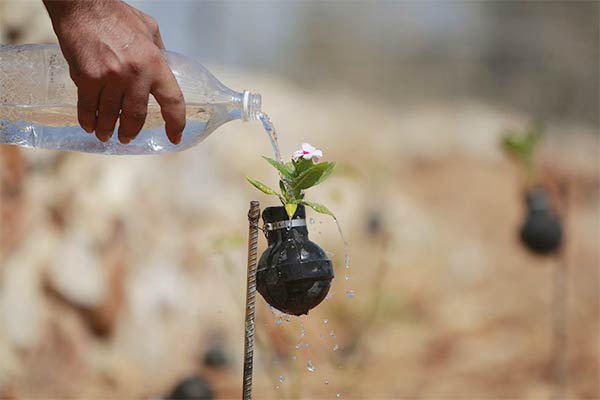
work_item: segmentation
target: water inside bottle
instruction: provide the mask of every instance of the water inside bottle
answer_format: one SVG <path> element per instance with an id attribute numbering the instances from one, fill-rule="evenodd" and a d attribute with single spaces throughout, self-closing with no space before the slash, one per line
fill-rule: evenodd
<path id="1" fill-rule="evenodd" d="M 30 107 L 24 106 L 17 107 L 11 106 L 0 106 L 0 115 L 9 123 L 14 123 L 18 121 L 27 121 L 36 125 L 52 127 L 60 127 L 79 126 L 77 115 L 77 108 L 72 106 L 34 106 Z M 186 120 L 206 122 L 210 119 L 212 112 L 211 108 L 203 105 L 186 105 Z M 148 107 L 148 112 L 145 123 L 142 129 L 156 129 L 164 126 L 164 121 L 159 106 L 151 103 Z"/>
<path id="2" fill-rule="evenodd" d="M 41 148 L 104 154 L 138 154 L 159 153 L 182 150 L 193 146 L 206 137 L 215 129 L 210 127 L 211 118 L 217 114 L 228 113 L 232 111 L 229 106 L 209 104 L 186 104 L 186 127 L 181 143 L 176 146 L 171 143 L 166 136 L 164 129 L 164 121 L 161 114 L 159 105 L 150 103 L 148 107 L 148 112 L 145 123 L 139 135 L 127 145 L 120 144 L 116 131 L 107 143 L 100 142 L 94 135 L 85 133 L 80 127 L 77 118 L 77 110 L 75 106 L 31 107 L 0 106 L 0 128 L 3 132 L 2 143 Z M 203 132 L 199 137 L 194 133 Z"/>

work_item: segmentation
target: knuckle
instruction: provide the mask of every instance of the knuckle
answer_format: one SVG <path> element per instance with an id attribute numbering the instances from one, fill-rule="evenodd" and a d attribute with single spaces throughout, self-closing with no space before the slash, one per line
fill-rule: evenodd
<path id="1" fill-rule="evenodd" d="M 146 110 L 134 110 L 130 113 L 130 117 L 133 121 L 137 122 L 141 122 L 145 121 L 147 114 Z"/>
<path id="2" fill-rule="evenodd" d="M 79 71 L 79 80 L 83 83 L 89 85 L 96 85 L 102 82 L 104 75 L 102 69 L 98 68 L 86 68 Z"/>
<path id="3" fill-rule="evenodd" d="M 115 60 L 110 60 L 112 61 L 107 61 L 105 67 L 105 74 L 110 77 L 116 77 L 120 76 L 122 72 L 122 68 L 121 63 Z"/>
<path id="4" fill-rule="evenodd" d="M 131 74 L 135 76 L 140 76 L 143 71 L 144 65 L 140 58 L 132 58 L 127 62 L 127 66 L 130 73 Z"/>
<path id="5" fill-rule="evenodd" d="M 155 34 L 159 33 L 159 26 L 157 20 L 152 17 L 147 15 L 146 18 L 146 22 L 148 25 L 152 33 Z"/>
<path id="6" fill-rule="evenodd" d="M 178 92 L 179 93 L 172 95 L 164 97 L 164 101 L 165 105 L 170 106 L 179 106 L 183 104 L 184 102 L 184 97 L 182 93 Z"/>
<path id="7" fill-rule="evenodd" d="M 112 120 L 116 120 L 119 116 L 120 114 L 120 110 L 115 106 L 110 106 L 102 109 L 101 112 L 102 117 L 105 117 Z"/>
<path id="8" fill-rule="evenodd" d="M 153 64 L 157 64 L 164 63 L 164 59 L 162 54 L 159 49 L 155 47 L 151 50 L 150 50 L 147 58 L 149 62 Z"/>

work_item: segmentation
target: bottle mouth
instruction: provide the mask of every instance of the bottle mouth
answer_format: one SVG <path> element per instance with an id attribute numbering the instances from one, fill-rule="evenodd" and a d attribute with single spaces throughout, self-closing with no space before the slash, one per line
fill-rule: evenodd
<path id="1" fill-rule="evenodd" d="M 261 114 L 262 99 L 261 95 L 256 93 L 252 93 L 246 90 L 243 93 L 243 121 L 257 120 L 259 117 L 260 112 Z"/>

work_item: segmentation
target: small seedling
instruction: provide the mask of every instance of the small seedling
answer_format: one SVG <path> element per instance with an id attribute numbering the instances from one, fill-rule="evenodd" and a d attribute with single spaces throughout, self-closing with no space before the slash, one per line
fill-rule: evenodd
<path id="1" fill-rule="evenodd" d="M 524 170 L 528 177 L 529 182 L 532 183 L 536 178 L 533 159 L 535 149 L 543 137 L 543 127 L 541 123 L 533 123 L 532 125 L 523 131 L 508 131 L 503 137 L 502 143 L 505 150 L 509 155 L 516 159 Z"/>
<path id="2" fill-rule="evenodd" d="M 262 157 L 278 171 L 280 179 L 279 184 L 280 193 L 257 180 L 249 177 L 246 178 L 252 185 L 265 194 L 270 195 L 277 196 L 285 208 L 287 215 L 291 219 L 295 213 L 298 205 L 303 204 L 311 208 L 316 212 L 328 215 L 335 218 L 334 214 L 324 205 L 305 200 L 305 196 L 304 191 L 323 182 L 330 176 L 334 169 L 336 164 L 335 162 L 318 162 L 323 156 L 322 151 L 317 149 L 309 144 L 304 142 L 301 149 L 293 153 L 290 162 L 280 162 L 267 157 Z"/>

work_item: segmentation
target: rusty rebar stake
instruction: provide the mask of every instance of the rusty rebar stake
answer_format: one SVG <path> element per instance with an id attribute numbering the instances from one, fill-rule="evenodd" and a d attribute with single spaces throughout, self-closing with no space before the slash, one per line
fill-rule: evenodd
<path id="1" fill-rule="evenodd" d="M 258 248 L 258 234 L 259 228 L 258 226 L 260 214 L 260 205 L 258 201 L 251 201 L 248 214 L 249 228 L 248 255 L 247 264 L 247 284 L 246 301 L 245 324 L 244 364 L 243 371 L 243 389 L 242 400 L 251 400 L 252 396 L 253 349 L 254 345 L 254 335 L 255 331 L 254 327 L 255 309 L 256 285 L 257 254 Z"/>

